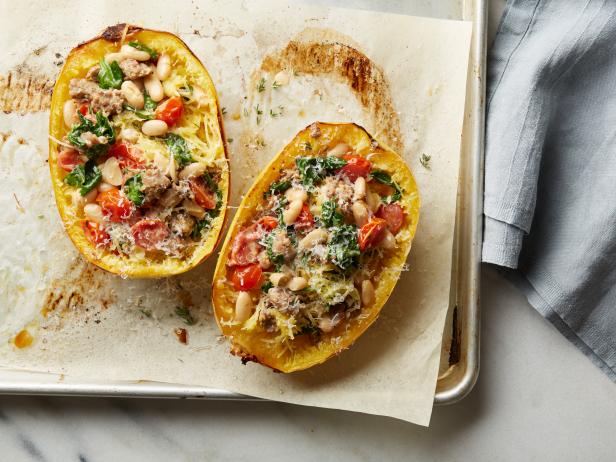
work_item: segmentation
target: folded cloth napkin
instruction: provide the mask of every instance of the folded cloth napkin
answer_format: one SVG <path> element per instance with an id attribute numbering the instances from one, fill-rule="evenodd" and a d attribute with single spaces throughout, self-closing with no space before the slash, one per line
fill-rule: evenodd
<path id="1" fill-rule="evenodd" d="M 489 57 L 487 105 L 488 104 L 485 175 L 485 224 L 483 261 L 518 270 L 510 273 L 532 305 L 597 364 L 611 379 L 616 381 L 616 1 L 509 0 Z"/>

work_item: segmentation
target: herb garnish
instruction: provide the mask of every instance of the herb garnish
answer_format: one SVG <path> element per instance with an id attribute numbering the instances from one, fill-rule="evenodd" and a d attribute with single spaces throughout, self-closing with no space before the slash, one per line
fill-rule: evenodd
<path id="1" fill-rule="evenodd" d="M 168 133 L 165 138 L 165 142 L 170 152 L 179 166 L 181 168 L 194 161 L 185 139 L 179 135 L 172 133 Z"/>
<path id="2" fill-rule="evenodd" d="M 100 69 L 98 76 L 98 83 L 101 88 L 106 89 L 119 89 L 122 83 L 123 79 L 123 73 L 117 61 L 114 61 L 109 64 L 102 58 L 99 63 Z"/>
<path id="3" fill-rule="evenodd" d="M 260 108 L 259 104 L 257 104 L 254 109 L 255 109 L 256 115 L 256 121 L 257 125 L 260 124 L 261 120 L 261 117 L 263 113 L 262 109 Z"/>
<path id="4" fill-rule="evenodd" d="M 275 79 L 272 84 L 272 88 L 275 90 L 281 87 L 282 85 L 282 84 L 278 82 Z"/>
<path id="5" fill-rule="evenodd" d="M 257 88 L 258 92 L 260 93 L 264 91 L 265 90 L 265 86 L 266 82 L 265 78 L 262 77 L 258 83 Z"/>
<path id="6" fill-rule="evenodd" d="M 158 53 L 144 44 L 140 42 L 136 41 L 131 41 L 127 44 L 134 48 L 138 49 L 138 50 L 147 52 L 153 60 L 157 59 L 158 55 Z"/>
<path id="7" fill-rule="evenodd" d="M 221 113 L 222 115 L 226 115 L 227 111 L 226 107 L 222 107 L 221 109 Z"/>
<path id="8" fill-rule="evenodd" d="M 80 187 L 80 192 L 81 196 L 84 196 L 94 189 L 102 179 L 102 174 L 100 170 L 93 161 L 89 161 L 84 165 L 77 165 L 64 179 L 65 183 L 71 186 Z"/>
<path id="9" fill-rule="evenodd" d="M 431 160 L 431 156 L 424 153 L 423 152 L 420 158 L 420 162 L 423 167 L 429 170 L 431 169 L 430 162 Z"/>
<path id="10" fill-rule="evenodd" d="M 346 160 L 334 156 L 318 157 L 304 157 L 300 156 L 295 159 L 296 165 L 299 171 L 303 185 L 310 189 L 314 187 L 315 183 L 325 178 L 330 173 L 343 167 L 347 163 Z"/>
<path id="11" fill-rule="evenodd" d="M 195 318 L 192 316 L 188 308 L 184 306 L 178 306 L 175 310 L 175 314 L 181 318 L 185 324 L 191 326 L 195 324 L 196 322 Z"/>
<path id="12" fill-rule="evenodd" d="M 342 226 L 332 228 L 329 242 L 327 247 L 328 251 L 328 259 L 340 268 L 345 271 L 352 266 L 356 265 L 360 254 L 357 237 L 357 227 L 350 225 L 340 225 Z"/>
<path id="13" fill-rule="evenodd" d="M 370 177 L 375 180 L 390 187 L 394 188 L 395 192 L 390 196 L 383 198 L 384 203 L 391 203 L 399 201 L 401 198 L 403 191 L 400 187 L 396 182 L 392 180 L 391 176 L 387 173 L 383 171 L 379 170 L 375 170 L 370 173 Z"/>
<path id="14" fill-rule="evenodd" d="M 107 151 L 108 147 L 115 142 L 115 133 L 108 119 L 100 110 L 96 115 L 96 124 L 79 113 L 80 123 L 73 125 L 67 136 L 69 142 L 85 153 L 88 159 L 95 159 L 101 154 Z M 107 139 L 107 143 L 99 144 L 95 144 L 88 148 L 86 143 L 81 137 L 82 133 L 90 132 L 98 137 L 102 136 Z"/>
<path id="15" fill-rule="evenodd" d="M 128 199 L 132 201 L 136 206 L 141 206 L 145 199 L 145 195 L 142 190 L 143 190 L 143 184 L 140 172 L 139 174 L 135 175 L 127 180 L 124 185 L 124 192 Z"/>

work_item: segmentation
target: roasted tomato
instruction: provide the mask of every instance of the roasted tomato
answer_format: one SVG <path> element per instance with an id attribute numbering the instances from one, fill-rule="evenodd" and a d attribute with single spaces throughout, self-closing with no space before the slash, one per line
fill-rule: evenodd
<path id="1" fill-rule="evenodd" d="M 194 196 L 195 202 L 202 207 L 207 210 L 215 209 L 217 201 L 215 194 L 208 188 L 203 179 L 199 178 L 193 178 L 189 180 L 189 186 Z"/>
<path id="2" fill-rule="evenodd" d="M 141 150 L 127 141 L 125 140 L 120 140 L 110 147 L 107 155 L 110 157 L 116 157 L 121 168 L 140 169 L 145 167 L 146 163 Z"/>
<path id="3" fill-rule="evenodd" d="M 251 264 L 249 265 L 235 268 L 233 273 L 232 280 L 234 286 L 237 291 L 247 291 L 252 289 L 257 286 L 262 276 L 262 270 L 260 264 Z"/>
<path id="4" fill-rule="evenodd" d="M 84 221 L 84 231 L 87 239 L 93 244 L 98 246 L 107 244 L 110 240 L 110 236 L 103 228 L 100 224 L 92 221 Z"/>
<path id="5" fill-rule="evenodd" d="M 294 224 L 295 229 L 297 230 L 306 232 L 314 227 L 314 217 L 312 213 L 311 213 L 307 204 L 304 204 L 300 213 Z"/>
<path id="6" fill-rule="evenodd" d="M 158 245 L 170 234 L 169 230 L 165 223 L 158 219 L 143 219 L 135 223 L 131 228 L 131 232 L 134 238 L 136 245 L 146 250 L 156 250 Z"/>
<path id="7" fill-rule="evenodd" d="M 381 218 L 373 218 L 359 230 L 358 241 L 360 250 L 363 251 L 378 244 L 383 236 L 383 232 L 387 227 L 387 222 Z"/>
<path id="8" fill-rule="evenodd" d="M 233 242 L 230 258 L 228 262 L 229 266 L 245 266 L 257 262 L 259 254 L 263 248 L 259 243 L 266 231 L 270 231 L 274 229 L 278 226 L 278 220 L 270 216 L 264 216 L 255 223 L 238 233 Z"/>
<path id="9" fill-rule="evenodd" d="M 258 220 L 257 224 L 267 230 L 271 230 L 275 229 L 278 225 L 278 221 L 275 217 L 269 216 L 264 216 Z"/>
<path id="10" fill-rule="evenodd" d="M 183 103 L 181 97 L 173 97 L 164 101 L 157 106 L 155 113 L 155 118 L 163 121 L 170 127 L 176 124 L 180 119 L 183 113 L 184 109 Z"/>
<path id="11" fill-rule="evenodd" d="M 390 231 L 395 234 L 400 230 L 404 222 L 404 211 L 402 207 L 396 203 L 391 204 L 382 204 L 377 211 L 376 216 L 385 220 Z"/>
<path id="12" fill-rule="evenodd" d="M 117 187 L 109 190 L 99 193 L 95 200 L 101 206 L 104 216 L 107 216 L 111 222 L 121 222 L 130 218 L 133 208 L 130 200 L 124 196 L 124 195 Z"/>
<path id="13" fill-rule="evenodd" d="M 85 164 L 85 159 L 77 150 L 71 149 L 63 149 L 58 155 L 57 163 L 59 167 L 68 172 L 72 171 L 77 165 Z"/>
<path id="14" fill-rule="evenodd" d="M 355 155 L 343 155 L 342 158 L 346 160 L 347 164 L 343 166 L 340 170 L 340 172 L 347 176 L 349 180 L 353 182 L 359 177 L 367 177 L 370 172 L 372 167 L 370 161 L 369 161 L 363 157 Z"/>
<path id="15" fill-rule="evenodd" d="M 89 108 L 87 104 L 82 104 L 78 109 L 79 113 L 80 113 L 84 116 L 86 116 L 88 114 Z"/>

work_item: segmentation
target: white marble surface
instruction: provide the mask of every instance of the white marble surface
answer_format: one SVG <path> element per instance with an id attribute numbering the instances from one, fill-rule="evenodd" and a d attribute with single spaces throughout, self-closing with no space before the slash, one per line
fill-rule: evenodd
<path id="1" fill-rule="evenodd" d="M 478 384 L 468 398 L 455 405 L 435 408 L 430 429 L 422 428 L 391 419 L 272 403 L 22 397 L 0 397 L 0 461 L 71 461 L 262 460 L 328 460 L 513 461 L 614 461 L 616 452 L 616 386 L 610 381 L 529 306 L 522 296 L 491 269 L 484 270 L 482 297 L 483 315 L 481 372 Z M 492 0 L 490 31 L 494 31 L 504 0 Z"/>

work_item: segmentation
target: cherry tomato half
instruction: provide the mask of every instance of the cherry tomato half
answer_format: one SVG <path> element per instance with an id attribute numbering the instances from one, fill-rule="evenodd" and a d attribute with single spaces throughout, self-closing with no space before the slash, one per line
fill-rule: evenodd
<path id="1" fill-rule="evenodd" d="M 217 203 L 215 194 L 212 192 L 201 178 L 193 178 L 189 180 L 189 186 L 194 195 L 195 202 L 202 207 L 208 210 L 214 209 Z"/>
<path id="2" fill-rule="evenodd" d="M 85 160 L 83 156 L 77 151 L 73 149 L 64 149 L 58 153 L 57 163 L 59 167 L 68 172 L 70 172 L 78 165 L 84 164 Z"/>
<path id="3" fill-rule="evenodd" d="M 145 160 L 140 149 L 125 140 L 120 140 L 111 146 L 107 155 L 110 157 L 116 157 L 118 160 L 121 168 L 139 169 L 145 167 Z"/>
<path id="4" fill-rule="evenodd" d="M 368 223 L 361 227 L 359 231 L 358 241 L 360 250 L 363 251 L 377 244 L 383 238 L 383 232 L 387 227 L 387 222 L 381 218 L 372 218 Z"/>
<path id="5" fill-rule="evenodd" d="M 78 109 L 79 113 L 80 113 L 84 116 L 86 116 L 88 114 L 89 108 L 87 104 L 82 104 Z"/>
<path id="6" fill-rule="evenodd" d="M 259 225 L 263 227 L 263 228 L 267 230 L 271 230 L 275 229 L 278 225 L 278 221 L 275 217 L 269 216 L 264 216 L 257 221 L 257 225 Z"/>
<path id="7" fill-rule="evenodd" d="M 278 224 L 276 217 L 264 216 L 256 222 L 242 230 L 234 238 L 230 255 L 228 262 L 229 266 L 245 266 L 257 262 L 259 253 L 263 249 L 259 242 L 263 236 L 265 231 L 269 231 L 275 229 Z"/>
<path id="8" fill-rule="evenodd" d="M 164 101 L 157 106 L 155 113 L 155 118 L 163 121 L 169 126 L 175 125 L 180 119 L 183 113 L 184 109 L 183 103 L 181 97 L 173 97 Z"/>
<path id="9" fill-rule="evenodd" d="M 117 187 L 100 193 L 96 196 L 96 201 L 102 207 L 103 215 L 108 217 L 111 222 L 121 222 L 130 218 L 132 211 L 132 206 L 130 200 L 124 196 L 124 195 Z"/>
<path id="10" fill-rule="evenodd" d="M 398 204 L 395 203 L 391 204 L 382 204 L 377 211 L 376 216 L 383 219 L 387 222 L 387 226 L 392 233 L 395 234 L 399 231 L 402 226 L 404 222 L 404 209 Z"/>
<path id="11" fill-rule="evenodd" d="M 131 228 L 131 232 L 135 240 L 135 244 L 146 250 L 155 250 L 158 244 L 169 235 L 169 230 L 165 223 L 158 219 L 143 219 L 135 223 Z"/>
<path id="12" fill-rule="evenodd" d="M 100 224 L 92 221 L 86 221 L 83 225 L 85 235 L 88 240 L 92 243 L 98 246 L 107 244 L 111 240 L 109 235 Z"/>
<path id="13" fill-rule="evenodd" d="M 343 166 L 339 171 L 344 174 L 348 177 L 350 181 L 354 182 L 358 177 L 367 177 L 370 172 L 372 167 L 370 161 L 360 156 L 354 155 L 343 155 L 342 158 L 346 160 L 347 164 Z"/>
<path id="14" fill-rule="evenodd" d="M 251 265 L 236 267 L 232 276 L 232 280 L 234 287 L 237 291 L 247 291 L 252 289 L 257 286 L 262 276 L 262 270 L 260 264 L 249 264 Z"/>

